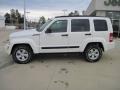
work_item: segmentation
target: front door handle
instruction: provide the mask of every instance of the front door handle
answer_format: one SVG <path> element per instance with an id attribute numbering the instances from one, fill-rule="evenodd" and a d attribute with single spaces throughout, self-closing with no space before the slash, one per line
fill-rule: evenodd
<path id="1" fill-rule="evenodd" d="M 60 35 L 63 36 L 68 36 L 68 34 L 62 34 L 64 35 Z"/>
<path id="2" fill-rule="evenodd" d="M 93 34 L 89 33 L 84 35 L 88 36 L 91 36 Z"/>

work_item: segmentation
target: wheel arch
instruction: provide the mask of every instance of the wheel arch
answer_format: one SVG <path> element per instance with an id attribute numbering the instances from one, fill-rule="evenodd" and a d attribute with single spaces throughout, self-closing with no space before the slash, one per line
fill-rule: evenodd
<path id="1" fill-rule="evenodd" d="M 106 51 L 105 50 L 104 46 L 102 42 L 91 42 L 87 44 L 84 50 L 85 51 L 88 46 L 91 45 L 95 45 L 99 46 L 102 50 L 102 51 Z"/>
<path id="2" fill-rule="evenodd" d="M 10 54 L 12 54 L 13 51 L 15 47 L 20 46 L 28 46 L 32 51 L 34 54 L 34 51 L 31 45 L 27 43 L 22 43 L 18 44 L 14 44 L 11 50 Z"/>

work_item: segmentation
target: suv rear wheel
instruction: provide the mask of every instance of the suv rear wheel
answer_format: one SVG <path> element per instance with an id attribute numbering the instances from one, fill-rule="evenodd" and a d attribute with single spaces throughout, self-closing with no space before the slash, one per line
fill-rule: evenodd
<path id="1" fill-rule="evenodd" d="M 21 64 L 25 64 L 29 63 L 32 59 L 33 54 L 32 50 L 29 46 L 25 45 L 19 45 L 17 46 L 13 49 L 12 54 L 13 60 L 17 63 Z"/>
<path id="2" fill-rule="evenodd" d="M 84 55 L 85 53 L 85 58 L 88 62 L 92 62 L 92 63 L 96 62 L 100 60 L 102 56 L 102 49 L 97 45 L 89 45 L 85 50 Z"/>

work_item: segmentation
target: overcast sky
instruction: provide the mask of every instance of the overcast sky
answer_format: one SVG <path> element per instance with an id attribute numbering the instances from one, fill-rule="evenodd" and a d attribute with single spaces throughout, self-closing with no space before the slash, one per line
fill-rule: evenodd
<path id="1" fill-rule="evenodd" d="M 27 12 L 31 12 L 28 14 L 27 13 L 27 17 L 31 19 L 36 19 L 41 16 L 45 16 L 46 18 L 51 17 L 49 18 L 59 15 L 63 15 L 63 11 L 61 10 L 66 9 L 67 9 L 67 12 L 65 13 L 68 13 L 75 10 L 78 10 L 80 13 L 87 8 L 91 1 L 92 0 L 26 0 L 26 4 Z M 0 14 L 2 14 L 2 15 L 7 12 L 9 12 L 9 10 L 13 8 L 14 9 L 18 9 L 22 14 L 23 12 L 23 10 L 24 0 L 0 0 Z"/>

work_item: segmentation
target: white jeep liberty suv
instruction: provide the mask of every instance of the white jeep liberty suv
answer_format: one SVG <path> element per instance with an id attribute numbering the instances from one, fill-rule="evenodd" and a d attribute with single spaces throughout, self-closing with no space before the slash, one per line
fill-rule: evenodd
<path id="1" fill-rule="evenodd" d="M 26 30 L 18 32 L 12 33 L 9 37 L 9 41 L 6 46 L 6 50 L 9 55 L 12 55 L 14 61 L 18 63 L 23 64 L 29 63 L 32 59 L 33 54 L 44 53 L 59 53 L 78 52 L 83 52 L 86 60 L 90 62 L 96 62 L 100 60 L 102 56 L 103 51 L 107 51 L 113 48 L 114 48 L 113 35 L 113 31 L 111 22 L 109 18 L 103 17 L 90 17 L 84 16 L 80 17 L 76 17 L 60 16 L 62 17 L 57 17 L 52 20 L 50 20 L 40 27 L 35 30 Z"/>

